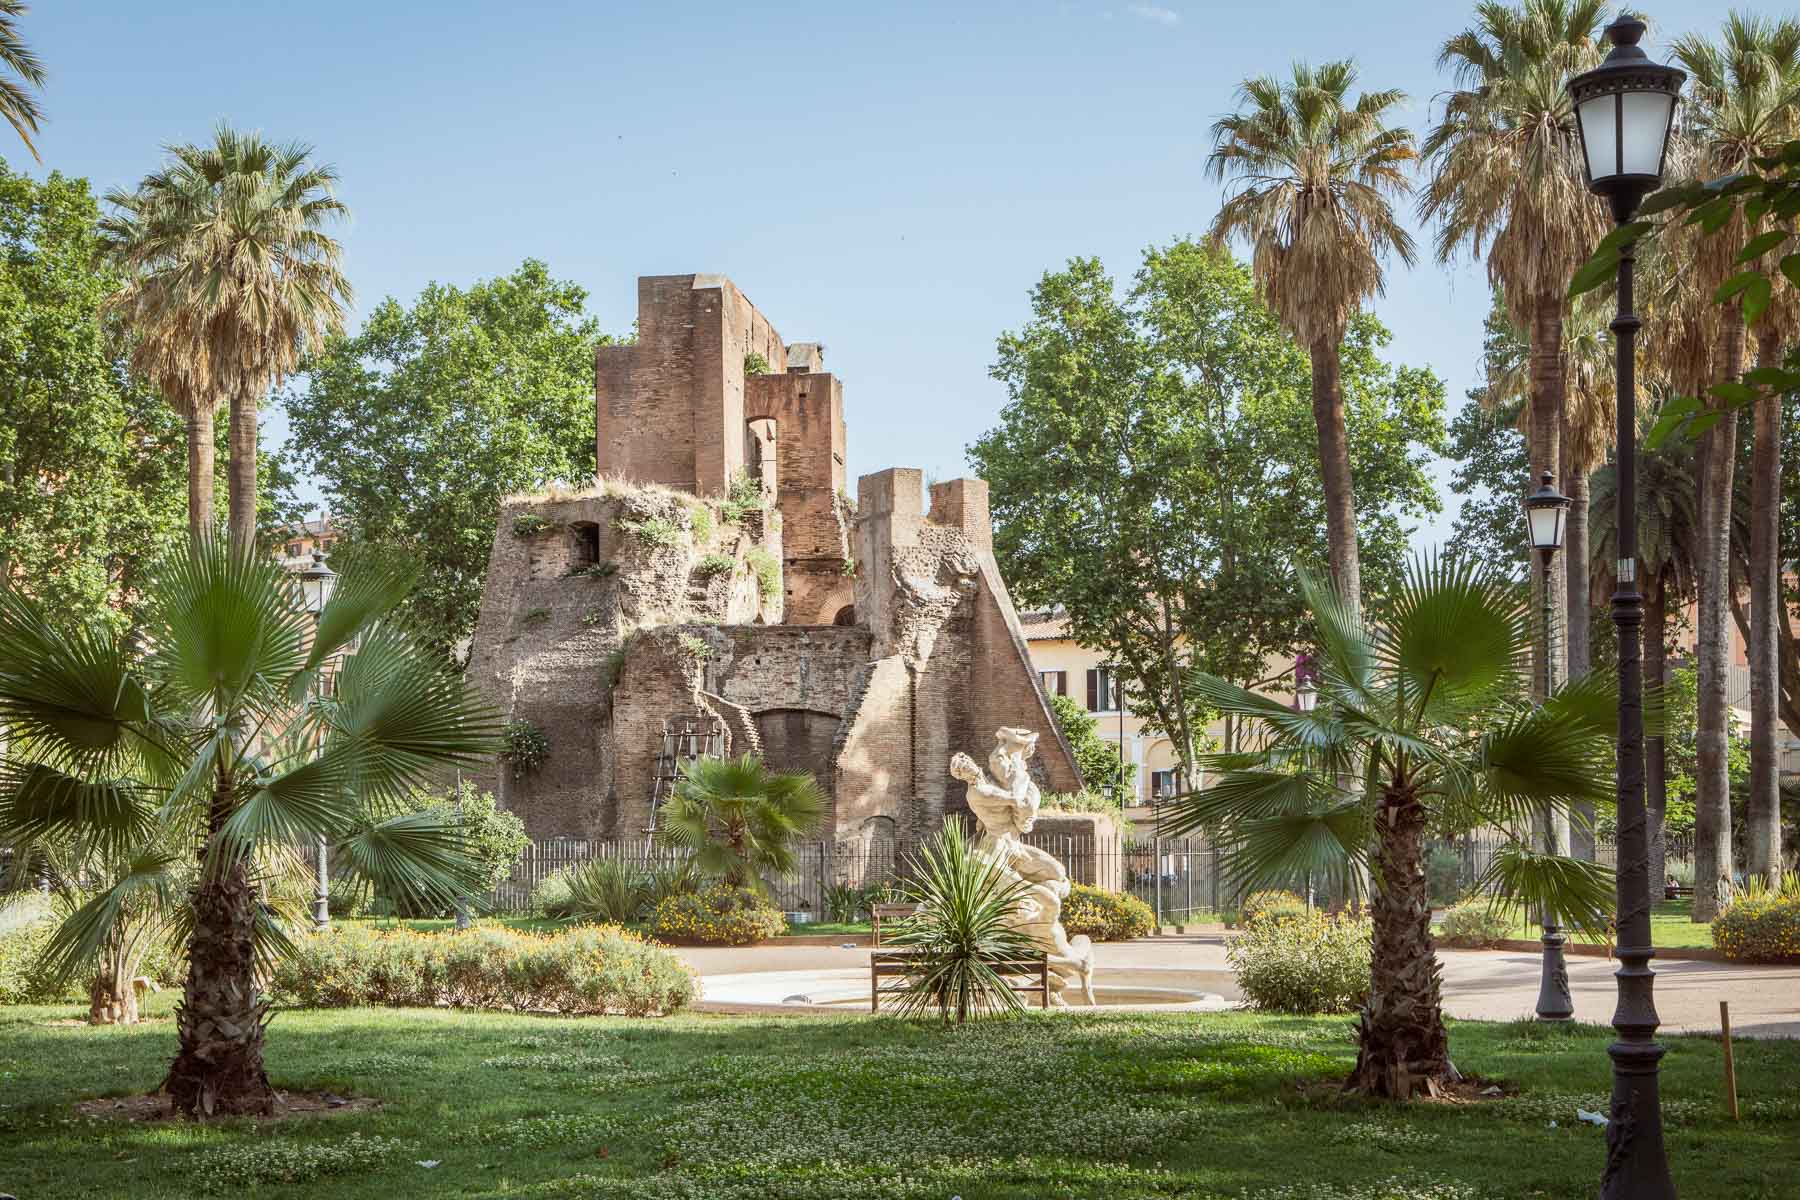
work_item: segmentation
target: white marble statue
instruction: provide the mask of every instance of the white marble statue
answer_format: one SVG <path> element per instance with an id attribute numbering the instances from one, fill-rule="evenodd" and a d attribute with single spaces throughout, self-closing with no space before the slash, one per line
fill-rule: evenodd
<path id="1" fill-rule="evenodd" d="M 1033 828 L 1041 806 L 1041 793 L 1030 777 L 1027 764 L 1036 747 L 1038 734 L 1022 728 L 1003 728 L 996 731 L 996 746 L 987 760 L 992 779 L 965 753 L 953 754 L 950 765 L 951 775 L 967 784 L 967 801 L 985 834 L 977 844 L 976 853 L 998 864 L 1029 886 L 1010 923 L 1048 954 L 1052 1003 L 1065 1004 L 1062 992 L 1070 984 L 1079 984 L 1089 1005 L 1095 1004 L 1092 986 L 1094 956 L 1090 939 L 1082 934 L 1070 939 L 1060 920 L 1061 905 L 1071 889 L 1067 871 L 1053 855 L 1023 842 L 1020 836 Z"/>

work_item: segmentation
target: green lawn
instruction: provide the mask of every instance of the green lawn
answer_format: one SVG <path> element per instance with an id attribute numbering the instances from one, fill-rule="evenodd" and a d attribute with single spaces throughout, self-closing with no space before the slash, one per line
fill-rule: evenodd
<path id="1" fill-rule="evenodd" d="M 381 1098 L 381 1111 L 289 1121 L 267 1128 L 126 1125 L 72 1117 L 70 1104 L 85 1097 L 139 1093 L 155 1085 L 172 1047 L 168 1020 L 126 1030 L 46 1027 L 76 1009 L 0 1009 L 0 1189 L 35 1200 L 224 1194 L 281 1197 L 833 1197 L 1252 1197 L 1288 1200 L 1504 1200 L 1591 1196 L 1602 1169 L 1603 1132 L 1575 1120 L 1575 1107 L 1604 1108 L 1607 1030 L 1457 1023 L 1451 1041 L 1459 1067 L 1524 1089 L 1504 1102 L 1397 1107 L 1342 1100 L 1332 1086 L 1353 1059 L 1351 1021 L 1238 1015 L 1034 1015 L 957 1032 L 890 1019 L 685 1016 L 668 1020 L 558 1019 L 419 1010 L 281 1013 L 269 1030 L 269 1064 L 276 1085 Z M 1720 1047 L 1712 1039 L 1672 1038 L 1664 1076 L 1676 1181 L 1684 1200 L 1792 1198 L 1800 1171 L 1800 1102 L 1793 1095 L 1800 1043 L 1740 1042 L 1736 1060 L 1746 1119 L 1733 1125 L 1722 1115 Z"/>
<path id="2" fill-rule="evenodd" d="M 1696 924 L 1691 919 L 1691 900 L 1658 901 L 1652 911 L 1652 945 L 1658 948 L 1714 948 L 1711 924 Z M 1521 939 L 1537 939 L 1541 931 L 1536 922 L 1525 920 L 1521 914 L 1514 922 L 1509 937 Z M 1570 931 L 1570 941 L 1598 944 L 1602 940 Z"/>
<path id="3" fill-rule="evenodd" d="M 334 924 L 370 925 L 385 928 L 395 925 L 417 931 L 439 931 L 453 928 L 455 923 L 452 918 L 434 919 L 377 920 L 373 918 L 334 918 Z M 872 928 L 868 921 L 847 923 L 821 922 L 790 926 L 788 933 L 795 936 L 822 936 L 869 934 Z M 515 929 L 533 931 L 549 931 L 567 927 L 580 922 L 527 916 L 503 916 L 480 919 Z M 648 935 L 649 927 L 633 926 Z"/>

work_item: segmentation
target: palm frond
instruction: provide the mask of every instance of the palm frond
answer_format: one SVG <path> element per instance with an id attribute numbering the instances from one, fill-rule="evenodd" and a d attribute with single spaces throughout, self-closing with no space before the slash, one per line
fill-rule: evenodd
<path id="1" fill-rule="evenodd" d="M 156 827 L 157 798 L 131 779 L 120 779 L 91 782 L 65 773 L 47 765 L 14 758 L 0 763 L 0 841 L 23 844 L 63 838 L 94 846 L 115 856 L 145 843 Z"/>
<path id="2" fill-rule="evenodd" d="M 1595 937 L 1605 937 L 1616 899 L 1614 872 L 1604 865 L 1567 857 L 1538 853 L 1513 843 L 1502 847 L 1474 888 L 1488 894 L 1494 903 L 1519 903 L 1529 912 L 1556 914 L 1560 922 Z"/>
<path id="3" fill-rule="evenodd" d="M 439 812 L 428 810 L 398 815 L 359 830 L 339 842 L 335 848 L 336 859 L 348 872 L 371 883 L 379 895 L 410 898 L 427 907 L 438 908 L 453 905 L 459 897 L 476 895 L 483 882 L 482 868 L 467 852 L 461 827 Z"/>
<path id="4" fill-rule="evenodd" d="M 108 940 L 120 936 L 123 923 L 135 920 L 153 925 L 161 922 L 182 903 L 183 897 L 173 871 L 182 859 L 177 854 L 160 851 L 145 851 L 130 859 L 112 881 L 64 919 L 42 951 L 40 965 L 47 977 L 58 985 L 66 984 L 97 958 Z"/>

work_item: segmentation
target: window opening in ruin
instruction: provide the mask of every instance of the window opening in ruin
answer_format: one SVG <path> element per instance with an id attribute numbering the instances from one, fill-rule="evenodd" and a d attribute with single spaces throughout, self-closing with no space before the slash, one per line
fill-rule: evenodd
<path id="1" fill-rule="evenodd" d="M 771 500 L 777 495 L 777 445 L 778 435 L 777 422 L 772 418 L 758 418 L 746 421 L 745 454 L 747 474 L 759 484 L 766 500 Z"/>
<path id="2" fill-rule="evenodd" d="M 596 565 L 599 559 L 599 526 L 592 522 L 576 522 L 571 525 L 571 568 L 577 568 Z"/>
<path id="3" fill-rule="evenodd" d="M 856 623 L 854 605 L 846 605 L 839 610 L 833 620 L 833 626 L 852 626 Z"/>

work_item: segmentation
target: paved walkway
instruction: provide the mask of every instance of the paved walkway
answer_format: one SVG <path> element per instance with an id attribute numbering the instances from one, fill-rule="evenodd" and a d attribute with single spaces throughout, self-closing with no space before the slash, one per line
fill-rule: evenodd
<path id="1" fill-rule="evenodd" d="M 1717 1033 L 1719 1000 L 1730 1001 L 1734 1035 L 1800 1037 L 1800 967 L 1747 966 L 1671 959 L 1657 961 L 1656 998 L 1665 1031 Z M 790 996 L 818 993 L 814 1000 L 854 1012 L 849 996 L 866 996 L 868 948 L 766 945 L 752 948 L 690 948 L 679 953 L 702 977 L 703 999 L 722 1004 L 778 1005 Z M 1238 999 L 1224 955 L 1224 939 L 1217 935 L 1193 935 L 1097 945 L 1097 985 L 1106 986 L 1108 973 L 1135 986 L 1167 985 Z M 1530 1015 L 1536 1000 L 1539 974 L 1538 956 L 1529 953 L 1440 950 L 1446 1011 L 1454 1017 L 1507 1020 Z M 1615 999 L 1614 960 L 1570 955 L 1568 962 L 1577 1020 L 1598 1024 L 1610 1023 Z"/>

